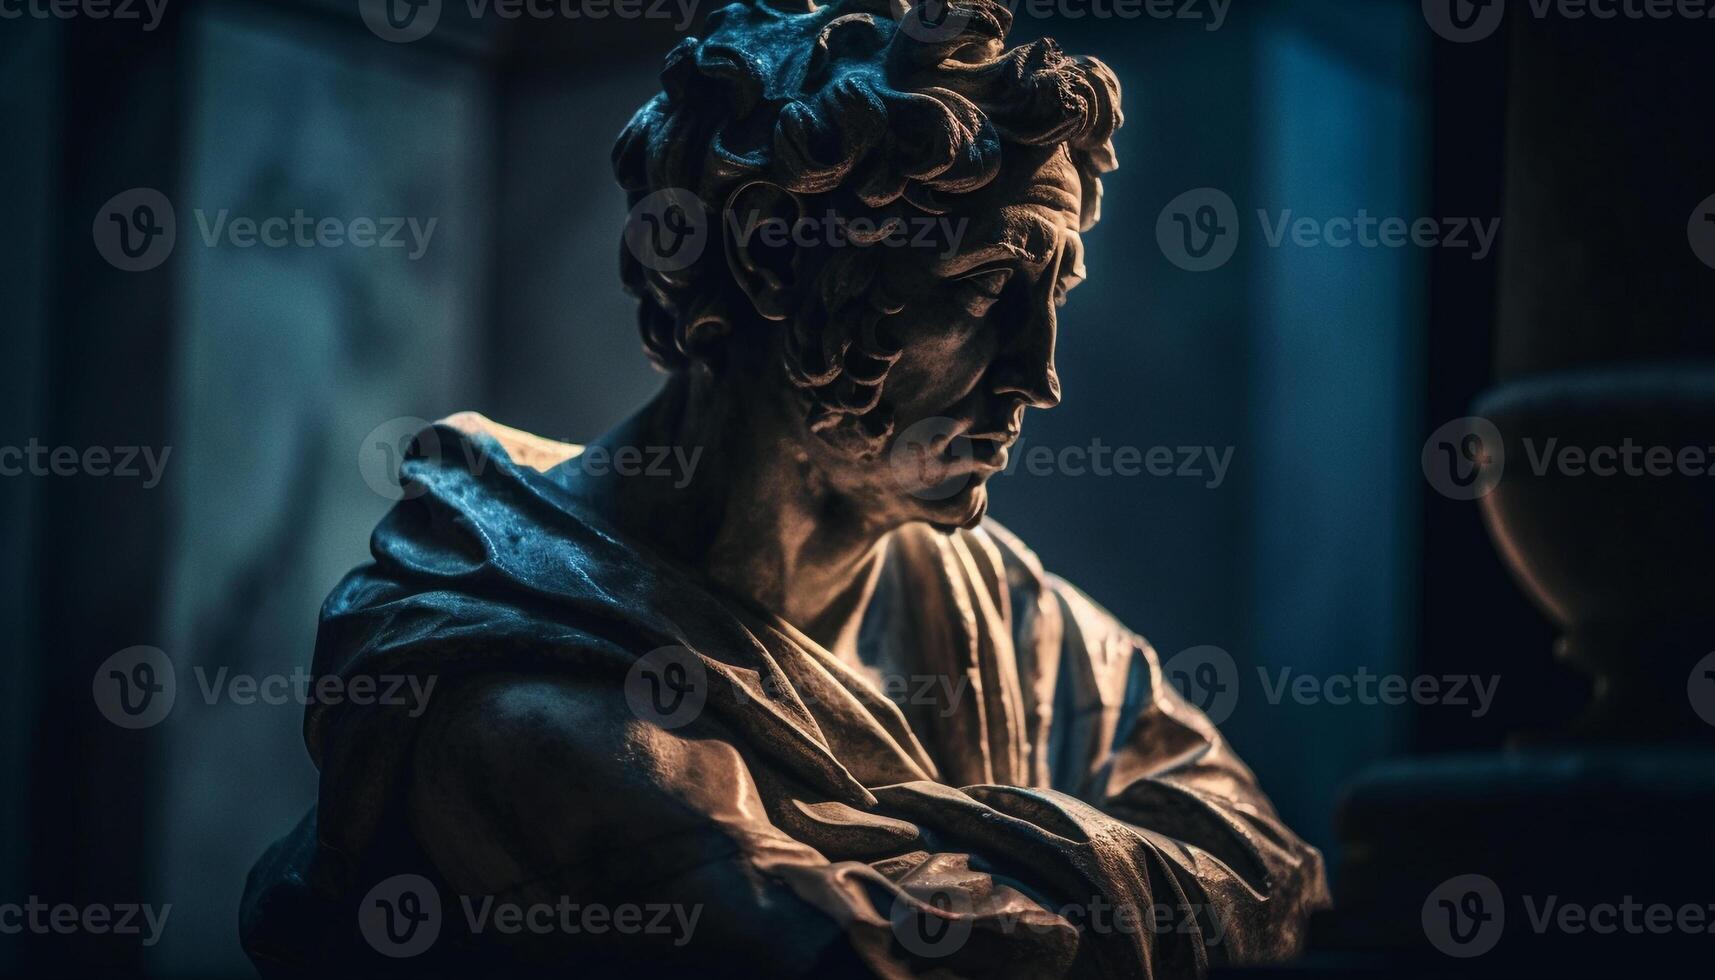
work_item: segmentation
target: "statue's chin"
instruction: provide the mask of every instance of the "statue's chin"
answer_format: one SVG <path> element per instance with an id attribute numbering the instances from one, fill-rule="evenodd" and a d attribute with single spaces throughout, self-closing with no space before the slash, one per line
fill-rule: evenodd
<path id="1" fill-rule="evenodd" d="M 954 497 L 934 503 L 930 513 L 924 516 L 924 521 L 944 533 L 951 533 L 960 529 L 975 528 L 985 517 L 988 504 L 986 485 L 980 482 Z"/>

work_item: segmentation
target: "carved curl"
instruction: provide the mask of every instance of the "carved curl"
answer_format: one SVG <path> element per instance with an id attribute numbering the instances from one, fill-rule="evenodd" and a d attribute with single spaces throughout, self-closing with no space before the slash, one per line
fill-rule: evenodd
<path id="1" fill-rule="evenodd" d="M 997 177 L 1005 145 L 1066 145 L 1081 179 L 1084 230 L 1099 218 L 1100 175 L 1116 167 L 1111 137 L 1121 123 L 1119 83 L 1107 67 L 1096 59 L 1069 57 L 1049 38 L 1005 50 L 1012 13 L 995 0 L 951 0 L 939 30 L 901 0 L 840 0 L 818 8 L 813 0 L 741 0 L 709 15 L 706 39 L 686 38 L 666 57 L 661 92 L 637 112 L 613 148 L 613 168 L 632 205 L 657 190 L 689 190 L 702 204 L 712 237 L 721 234 L 721 212 L 735 188 L 763 179 L 852 219 L 941 212 L 940 196 L 976 191 Z M 785 369 L 806 399 L 812 429 L 864 456 L 880 450 L 893 425 L 880 403 L 882 383 L 899 353 L 883 322 L 902 307 L 890 289 L 879 248 L 835 249 L 801 307 L 785 322 Z M 723 248 L 710 248 L 690 266 L 670 272 L 648 268 L 622 246 L 622 281 L 640 301 L 639 320 L 645 348 L 656 363 L 669 370 L 683 366 L 712 340 L 743 330 L 755 320 L 729 272 Z"/>

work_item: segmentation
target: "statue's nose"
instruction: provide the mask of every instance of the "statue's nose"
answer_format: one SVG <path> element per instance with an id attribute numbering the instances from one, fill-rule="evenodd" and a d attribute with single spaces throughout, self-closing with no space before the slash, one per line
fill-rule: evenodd
<path id="1" fill-rule="evenodd" d="M 1051 283 L 1033 296 L 1027 318 L 1015 330 L 996 367 L 995 374 L 995 392 L 1016 395 L 1032 407 L 1043 409 L 1055 407 L 1061 401 L 1061 390 L 1054 359 L 1057 324 Z"/>

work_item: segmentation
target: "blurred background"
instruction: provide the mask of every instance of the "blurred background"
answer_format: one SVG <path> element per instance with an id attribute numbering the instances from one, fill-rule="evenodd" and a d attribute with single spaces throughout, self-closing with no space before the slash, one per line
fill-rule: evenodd
<path id="1" fill-rule="evenodd" d="M 630 413 L 660 382 L 645 362 L 616 269 L 626 203 L 609 175 L 608 148 L 631 112 L 655 92 L 662 55 L 687 31 L 677 18 L 518 18 L 448 0 L 428 36 L 404 41 L 367 25 L 357 0 L 169 0 L 157 21 L 26 15 L 0 20 L 0 207 L 0 309 L 7 378 L 0 386 L 0 446 L 149 447 L 166 455 L 158 481 L 87 474 L 0 477 L 0 901 L 171 902 L 171 921 L 156 946 L 112 936 L 27 937 L 43 961 L 167 974 L 247 971 L 235 938 L 237 902 L 248 867 L 315 799 L 298 704 L 208 703 L 196 679 L 220 672 L 267 677 L 308 665 L 321 598 L 367 551 L 367 533 L 392 502 L 373 485 L 372 436 L 466 408 L 553 438 L 588 441 Z M 1269 246 L 1254 215 L 1501 219 L 1509 26 L 1462 44 L 1437 35 L 1417 0 L 1248 0 L 1228 6 L 1180 0 L 1166 16 L 1018 18 L 1013 41 L 1045 34 L 1111 65 L 1126 88 L 1119 171 L 1107 178 L 1103 223 L 1085 238 L 1090 276 L 1061 317 L 1062 407 L 1027 420 L 1024 445 L 1232 448 L 1226 477 L 1010 473 L 994 480 L 992 514 L 1168 656 L 1202 644 L 1227 650 L 1245 682 L 1225 730 L 1294 827 L 1335 856 L 1333 817 L 1341 786 L 1363 767 L 1391 755 L 1489 745 L 1562 712 L 1579 691 L 1545 656 L 1553 633 L 1507 577 L 1472 504 L 1434 494 L 1419 465 L 1425 437 L 1490 384 L 1499 248 Z M 1260 694 L 1257 667 L 1319 675 L 1488 673 L 1498 652 L 1518 650 L 1489 715 L 1458 707 L 1275 704 Z M 436 219 L 427 249 L 235 246 L 202 230 L 224 208 L 231 216 Z M 163 649 L 178 670 L 178 700 L 166 721 L 139 731 L 108 723 L 90 696 L 98 664 L 136 644 Z M 1190 273 L 1165 255 L 1156 230 L 1168 202 L 1196 188 L 1216 188 L 1234 201 L 1243 232 L 1230 262 Z M 176 212 L 176 245 L 157 267 L 127 272 L 97 250 L 105 202 L 136 187 L 157 190 Z M 0 935 L 0 969 L 24 963 L 23 937 Z"/>

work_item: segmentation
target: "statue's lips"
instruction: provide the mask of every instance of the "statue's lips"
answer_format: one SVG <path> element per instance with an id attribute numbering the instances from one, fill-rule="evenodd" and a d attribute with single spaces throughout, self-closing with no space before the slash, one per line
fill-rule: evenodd
<path id="1" fill-rule="evenodd" d="M 970 472 L 986 476 L 1004 469 L 1007 461 L 1009 447 L 1016 438 L 1015 434 L 964 436 L 955 437 L 944 452 L 944 459 L 949 473 Z"/>
<path id="2" fill-rule="evenodd" d="M 907 485 L 917 488 L 934 490 L 938 497 L 983 485 L 990 477 L 1007 468 L 1009 447 L 1019 438 L 1020 427 L 1015 424 L 965 421 L 951 423 L 951 432 L 926 442 L 917 442 L 908 438 L 895 447 L 893 464 Z"/>

